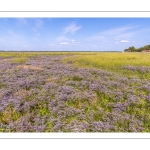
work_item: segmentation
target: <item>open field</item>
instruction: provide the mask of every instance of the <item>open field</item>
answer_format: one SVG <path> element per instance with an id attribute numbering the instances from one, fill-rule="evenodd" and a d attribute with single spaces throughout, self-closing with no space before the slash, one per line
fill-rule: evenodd
<path id="1" fill-rule="evenodd" d="M 0 52 L 0 132 L 150 132 L 150 53 L 112 53 L 84 52 Z"/>

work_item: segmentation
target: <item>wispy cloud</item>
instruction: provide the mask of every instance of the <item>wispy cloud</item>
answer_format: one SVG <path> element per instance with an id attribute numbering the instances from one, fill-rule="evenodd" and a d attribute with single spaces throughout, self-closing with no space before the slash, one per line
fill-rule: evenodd
<path id="1" fill-rule="evenodd" d="M 2 28 L 4 31 L 5 29 L 5 34 L 1 35 L 0 36 L 0 46 L 4 45 L 10 47 L 19 43 L 21 43 L 23 38 L 24 38 L 23 35 L 20 34 L 11 29 L 10 29 L 3 27 Z"/>
<path id="2" fill-rule="evenodd" d="M 70 24 L 64 28 L 63 29 L 63 34 L 65 34 L 69 33 L 73 34 L 80 29 L 81 29 L 82 26 L 79 26 L 74 23 L 73 23 L 71 24 Z"/>
<path id="3" fill-rule="evenodd" d="M 74 40 L 73 38 L 71 41 L 72 43 L 76 41 Z"/>
<path id="4" fill-rule="evenodd" d="M 57 42 L 62 45 L 75 45 L 73 46 L 78 45 L 80 44 L 80 42 L 75 40 L 76 39 L 67 38 L 66 36 L 62 35 L 57 38 L 56 39 Z"/>
<path id="5" fill-rule="evenodd" d="M 34 41 L 39 41 L 40 34 L 41 36 L 40 30 L 43 29 L 44 21 L 41 19 L 33 19 L 34 23 L 34 27 L 33 25 L 32 30 L 35 34 L 35 36 L 33 38 Z"/>
<path id="6" fill-rule="evenodd" d="M 109 29 L 109 30 L 98 33 L 92 36 L 87 38 L 86 40 L 89 41 L 97 41 L 95 40 L 105 42 L 109 40 L 109 39 L 122 38 L 127 38 L 131 37 L 135 35 L 135 32 L 132 31 L 131 33 L 131 29 L 133 29 L 137 27 L 138 26 L 128 25 L 126 26 L 119 27 L 117 28 Z"/>
<path id="7" fill-rule="evenodd" d="M 43 29 L 44 23 L 45 22 L 41 19 L 33 19 L 33 24 L 34 24 L 32 28 L 33 31 L 35 32 L 39 32 L 39 30 Z"/>
<path id="8" fill-rule="evenodd" d="M 38 28 L 43 28 L 44 22 L 43 23 L 42 19 L 35 19 L 35 27 Z"/>
<path id="9" fill-rule="evenodd" d="M 20 24 L 25 25 L 29 24 L 28 23 L 27 19 L 23 18 L 17 18 L 17 22 Z"/>
<path id="10" fill-rule="evenodd" d="M 38 41 L 41 34 L 38 32 L 35 34 L 35 37 L 33 37 L 33 40 Z"/>
<path id="11" fill-rule="evenodd" d="M 69 41 L 70 41 L 70 39 L 63 35 L 62 35 L 58 37 L 57 36 L 56 41 L 60 42 Z"/>
<path id="12" fill-rule="evenodd" d="M 26 48 L 29 46 L 24 45 L 21 47 Z"/>
<path id="13" fill-rule="evenodd" d="M 12 30 L 8 29 L 9 37 L 16 38 L 14 39 L 18 38 L 16 39 L 22 38 L 22 36 L 16 33 Z"/>
<path id="14" fill-rule="evenodd" d="M 127 40 L 122 40 L 119 42 L 124 43 L 130 42 Z"/>
<path id="15" fill-rule="evenodd" d="M 7 42 L 5 38 L 6 37 L 0 37 L 0 45 L 4 44 L 8 43 Z"/>
<path id="16" fill-rule="evenodd" d="M 42 48 L 51 48 L 55 46 L 55 45 L 51 43 L 52 44 L 46 44 L 42 45 Z"/>
<path id="17" fill-rule="evenodd" d="M 7 35 L 3 36 L 0 37 L 0 46 L 5 45 L 9 47 L 10 46 L 18 45 L 18 44 L 22 42 L 21 38 L 23 37 L 19 35 L 18 35 L 12 31 L 9 31 L 11 32 Z"/>
<path id="18" fill-rule="evenodd" d="M 134 26 L 126 25 L 128 26 L 124 26 L 116 28 L 111 29 L 107 31 L 102 32 L 103 34 L 110 35 L 119 35 L 117 34 L 123 33 L 129 30 L 137 27 L 138 26 Z"/>
<path id="19" fill-rule="evenodd" d="M 65 42 L 60 43 L 58 44 L 65 45 L 69 45 L 69 43 Z"/>

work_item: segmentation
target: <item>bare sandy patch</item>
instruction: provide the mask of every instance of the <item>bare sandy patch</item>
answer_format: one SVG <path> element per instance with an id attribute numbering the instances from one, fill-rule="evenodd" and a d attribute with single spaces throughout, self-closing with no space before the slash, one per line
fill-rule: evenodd
<path id="1" fill-rule="evenodd" d="M 21 66 L 23 65 L 19 65 L 18 68 L 28 69 L 39 70 L 45 70 L 43 68 L 35 66 L 25 65 Z"/>
<path id="2" fill-rule="evenodd" d="M 1 59 L 1 61 L 9 61 L 9 63 L 11 59 L 12 60 L 11 58 L 4 58 L 6 59 Z"/>
<path id="3" fill-rule="evenodd" d="M 58 78 L 54 77 L 50 77 L 52 78 L 48 78 L 46 81 L 46 84 L 53 82 L 57 82 L 58 80 Z"/>

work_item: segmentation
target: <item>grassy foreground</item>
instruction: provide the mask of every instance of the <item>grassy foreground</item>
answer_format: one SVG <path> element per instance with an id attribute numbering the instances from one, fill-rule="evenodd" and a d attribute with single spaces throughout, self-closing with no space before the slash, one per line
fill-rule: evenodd
<path id="1" fill-rule="evenodd" d="M 150 132 L 150 54 L 146 53 L 113 53 L 81 52 L 1 52 L 0 57 L 0 132 Z"/>

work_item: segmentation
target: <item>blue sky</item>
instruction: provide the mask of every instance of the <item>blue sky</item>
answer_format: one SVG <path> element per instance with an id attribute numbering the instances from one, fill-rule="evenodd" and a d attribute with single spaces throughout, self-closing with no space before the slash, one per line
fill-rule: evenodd
<path id="1" fill-rule="evenodd" d="M 130 46 L 133 46 L 137 48 L 150 44 L 150 18 L 0 18 L 0 50 L 15 50 L 50 51 L 122 51 Z"/>

